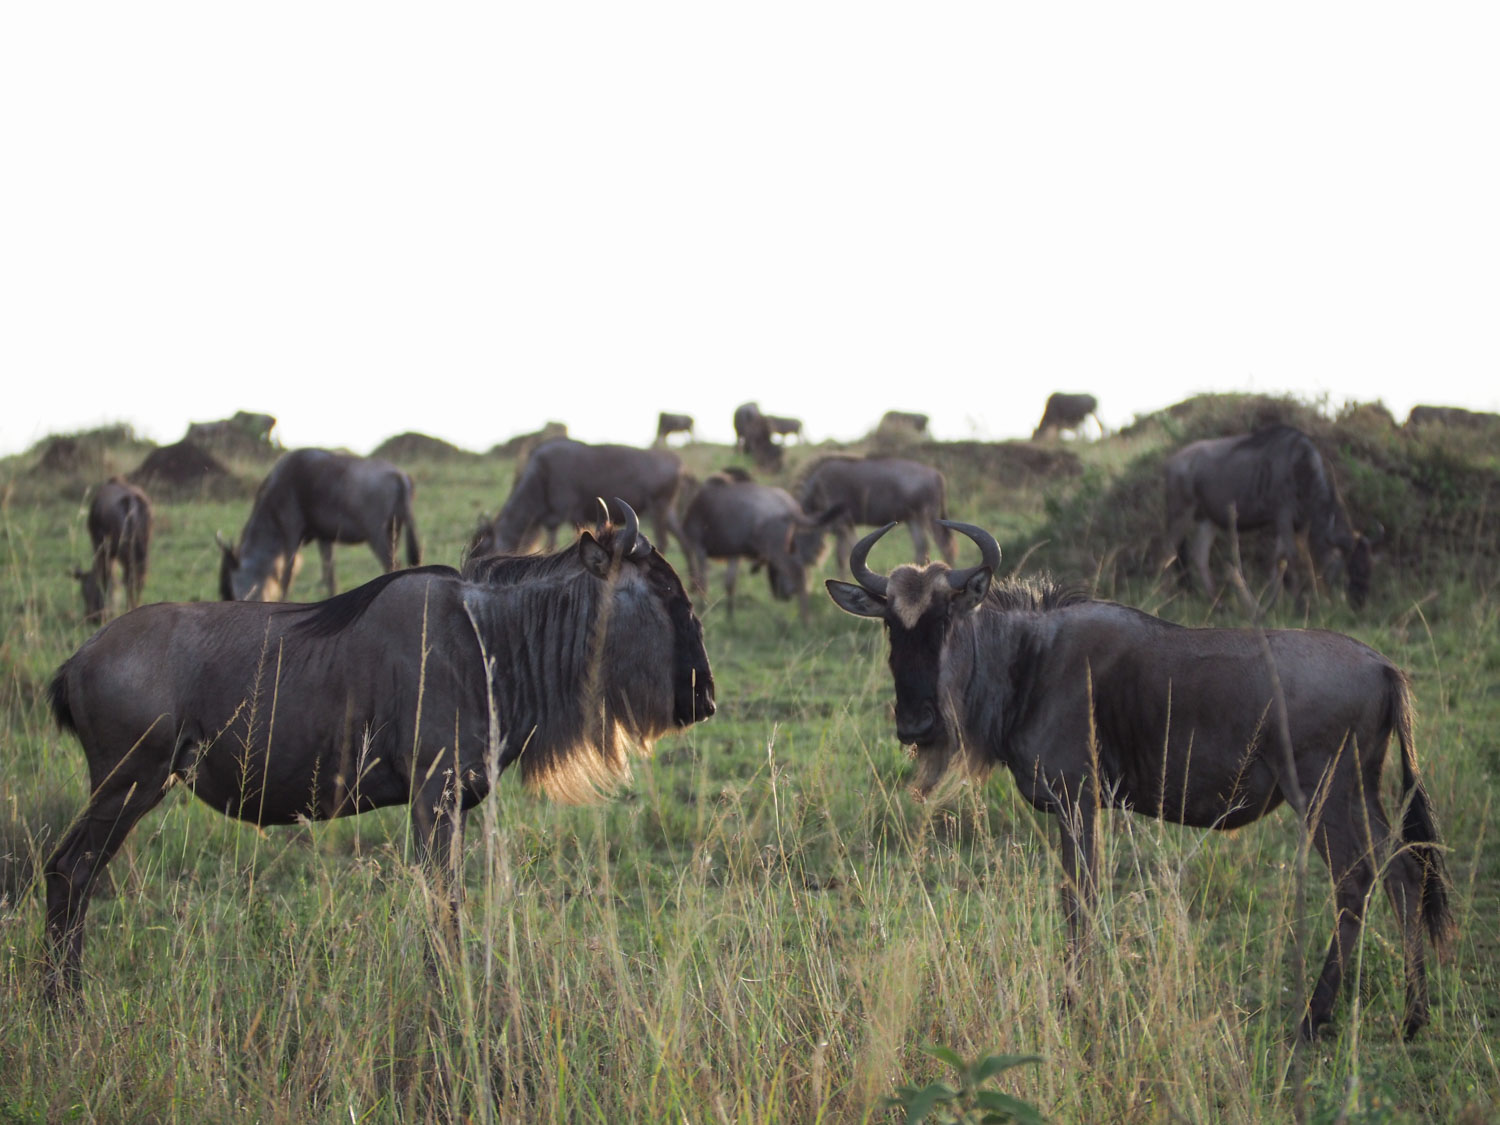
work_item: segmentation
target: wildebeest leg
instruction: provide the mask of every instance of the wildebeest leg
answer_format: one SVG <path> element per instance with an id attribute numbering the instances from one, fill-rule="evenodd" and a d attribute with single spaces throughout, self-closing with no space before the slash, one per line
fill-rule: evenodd
<path id="1" fill-rule="evenodd" d="M 736 555 L 728 559 L 725 575 L 726 615 L 731 621 L 733 617 L 734 597 L 737 581 L 737 576 L 740 560 Z"/>
<path id="2" fill-rule="evenodd" d="M 1375 877 L 1373 850 L 1362 825 L 1356 825 L 1351 809 L 1349 814 L 1337 813 L 1331 822 L 1326 820 L 1315 829 L 1314 837 L 1319 851 L 1327 863 L 1335 881 L 1336 924 L 1322 970 L 1312 992 L 1300 1030 L 1303 1040 L 1313 1040 L 1332 1018 L 1332 1008 L 1340 987 L 1345 960 L 1358 941 L 1369 893 Z M 1384 829 L 1384 816 L 1370 824 L 1373 833 L 1377 823 Z"/>
<path id="3" fill-rule="evenodd" d="M 332 597 L 336 591 L 333 551 L 334 543 L 329 540 L 319 540 L 318 544 L 322 563 L 324 584 L 328 598 Z"/>
<path id="4" fill-rule="evenodd" d="M 1277 521 L 1275 546 L 1271 565 L 1270 584 L 1271 597 L 1270 604 L 1274 605 L 1283 587 L 1290 586 L 1294 599 L 1300 599 L 1302 593 L 1301 584 L 1301 569 L 1296 534 L 1289 518 L 1279 517 Z"/>
<path id="5" fill-rule="evenodd" d="M 928 561 L 927 538 L 925 527 L 927 517 L 923 514 L 908 522 L 909 531 L 913 542 L 914 554 L 914 561 L 919 564 L 923 564 Z"/>
<path id="6" fill-rule="evenodd" d="M 1166 572 L 1169 568 L 1177 571 L 1181 581 L 1185 584 L 1190 583 L 1187 555 L 1183 551 L 1190 530 L 1195 522 L 1190 510 L 1169 520 L 1165 537 L 1164 550 L 1160 566 L 1161 572 Z"/>
<path id="7" fill-rule="evenodd" d="M 121 561 L 123 582 L 125 587 L 127 609 L 135 609 L 139 606 L 144 579 L 144 566 L 137 550 L 133 548 L 122 555 Z"/>
<path id="8" fill-rule="evenodd" d="M 1210 520 L 1199 520 L 1196 527 L 1191 552 L 1193 569 L 1204 593 L 1210 600 L 1217 596 L 1217 588 L 1209 568 L 1209 558 L 1215 534 L 1215 527 Z"/>
<path id="9" fill-rule="evenodd" d="M 459 868 L 464 817 L 459 789 L 451 759 L 446 756 L 432 764 L 412 800 L 411 811 L 414 838 L 419 861 L 430 884 L 430 903 L 435 924 L 449 955 L 457 955 L 462 887 Z"/>
<path id="10" fill-rule="evenodd" d="M 849 558 L 852 550 L 854 537 L 854 526 L 846 522 L 840 522 L 834 527 L 836 563 L 840 577 L 847 577 L 849 573 Z"/>
<path id="11" fill-rule="evenodd" d="M 1425 949 L 1421 919 L 1422 869 L 1420 861 L 1408 848 L 1401 848 L 1389 858 L 1383 882 L 1401 927 L 1406 983 L 1406 1005 L 1403 1027 L 1404 1036 L 1410 1040 L 1428 1023 L 1428 994 L 1425 963 Z M 1366 792 L 1366 813 L 1372 835 L 1382 841 L 1390 839 L 1388 824 L 1378 794 L 1378 777 Z"/>
<path id="12" fill-rule="evenodd" d="M 1096 900 L 1098 869 L 1096 842 L 1098 811 L 1090 789 L 1085 785 L 1081 794 L 1059 811 L 1060 855 L 1063 866 L 1061 900 L 1067 926 L 1065 1002 L 1075 1004 L 1090 933 L 1090 917 Z"/>
<path id="13" fill-rule="evenodd" d="M 137 821 L 161 801 L 170 773 L 164 758 L 162 767 L 143 770 L 129 754 L 95 789 L 85 806 L 45 864 L 43 872 L 46 887 L 49 960 L 43 989 L 48 999 L 55 999 L 65 992 L 76 991 L 80 981 L 84 919 L 96 880 Z"/>

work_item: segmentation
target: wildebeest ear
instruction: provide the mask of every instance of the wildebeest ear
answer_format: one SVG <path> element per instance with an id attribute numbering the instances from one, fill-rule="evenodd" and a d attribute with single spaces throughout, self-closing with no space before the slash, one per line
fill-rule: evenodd
<path id="1" fill-rule="evenodd" d="M 580 534 L 579 551 L 581 560 L 586 569 L 597 577 L 606 578 L 609 573 L 611 561 L 609 553 L 586 529 Z"/>
<path id="2" fill-rule="evenodd" d="M 986 566 L 980 566 L 969 576 L 962 589 L 955 594 L 951 606 L 953 613 L 966 613 L 975 610 L 983 601 L 989 589 L 992 579 L 992 570 Z"/>
<path id="3" fill-rule="evenodd" d="M 826 587 L 831 597 L 840 608 L 853 615 L 865 617 L 885 618 L 886 601 L 858 585 L 833 579 L 826 579 Z"/>

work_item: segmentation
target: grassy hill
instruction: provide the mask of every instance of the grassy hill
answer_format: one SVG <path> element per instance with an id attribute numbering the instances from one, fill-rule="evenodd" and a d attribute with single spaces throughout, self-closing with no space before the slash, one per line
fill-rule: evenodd
<path id="1" fill-rule="evenodd" d="M 1388 903 L 1373 900 L 1333 1035 L 1298 1055 L 1288 1041 L 1304 993 L 1291 954 L 1298 931 L 1320 946 L 1333 919 L 1327 874 L 1312 860 L 1305 918 L 1295 916 L 1296 827 L 1286 810 L 1230 835 L 1191 830 L 1126 815 L 1106 815 L 1099 937 L 1083 1002 L 1065 1010 L 1056 830 L 1021 801 L 1004 775 L 920 804 L 906 792 L 911 766 L 895 742 L 881 631 L 817 598 L 809 625 L 746 574 L 732 622 L 713 595 L 702 613 L 721 706 L 716 718 L 666 742 L 615 801 L 584 809 L 548 805 L 507 776 L 468 820 L 463 959 L 430 967 L 422 879 L 411 867 L 406 810 L 264 832 L 226 820 L 179 790 L 135 828 L 90 911 L 80 1004 L 53 1012 L 40 999 L 42 899 L 33 874 L 86 795 L 86 771 L 76 740 L 55 730 L 42 697 L 49 676 L 88 635 L 71 569 L 87 559 L 86 490 L 109 473 L 134 471 L 153 450 L 122 431 L 72 436 L 74 455 L 48 444 L 0 464 L 0 614 L 0 1121 L 142 1120 L 887 1121 L 880 1100 L 901 1085 L 953 1076 L 921 1047 L 937 1042 L 968 1060 L 1013 1052 L 1043 1057 L 995 1081 L 1057 1121 L 1383 1121 L 1484 1122 L 1500 1112 L 1492 1027 L 1500 1016 L 1500 846 L 1496 842 L 1498 446 L 1486 432 L 1404 431 L 1376 406 L 1334 411 L 1290 400 L 1225 395 L 1180 405 L 1094 443 L 903 443 L 894 451 L 939 465 L 949 477 L 950 514 L 995 530 L 1009 567 L 1041 569 L 1188 623 L 1244 624 L 1237 604 L 1210 605 L 1160 577 L 1161 459 L 1184 441 L 1283 419 L 1308 430 L 1328 455 L 1357 526 L 1385 525 L 1372 602 L 1359 616 L 1327 593 L 1300 607 L 1283 598 L 1271 621 L 1333 627 L 1373 644 L 1410 672 L 1421 718 L 1417 753 L 1450 850 L 1460 936 L 1433 975 L 1433 1023 L 1415 1043 L 1403 1044 L 1400 938 Z M 266 461 L 224 460 L 221 481 L 158 495 L 148 600 L 213 599 L 220 532 L 237 533 Z M 413 475 L 426 561 L 456 563 L 479 515 L 493 515 L 509 489 L 515 462 L 404 435 L 385 451 Z M 741 460 L 728 448 L 694 443 L 680 452 L 696 477 Z M 338 549 L 342 586 L 375 576 L 375 559 L 362 546 Z M 790 445 L 782 484 L 833 446 Z M 872 560 L 882 570 L 905 560 L 906 539 L 893 535 Z M 318 593 L 312 569 L 297 592 Z"/>

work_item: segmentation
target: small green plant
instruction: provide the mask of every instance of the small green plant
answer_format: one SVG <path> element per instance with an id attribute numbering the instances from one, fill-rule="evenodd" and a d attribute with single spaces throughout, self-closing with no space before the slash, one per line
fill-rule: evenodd
<path id="1" fill-rule="evenodd" d="M 910 1085 L 898 1087 L 895 1095 L 885 1099 L 884 1107 L 904 1109 L 906 1125 L 928 1121 L 941 1125 L 998 1125 L 1009 1122 L 1041 1124 L 1045 1119 L 1036 1107 L 1027 1102 L 997 1090 L 985 1089 L 985 1084 L 1003 1072 L 1014 1067 L 1043 1061 L 1039 1055 L 987 1055 L 968 1063 L 952 1049 L 936 1045 L 927 1045 L 924 1052 L 952 1067 L 957 1073 L 957 1088 L 936 1080 L 921 1087 Z"/>

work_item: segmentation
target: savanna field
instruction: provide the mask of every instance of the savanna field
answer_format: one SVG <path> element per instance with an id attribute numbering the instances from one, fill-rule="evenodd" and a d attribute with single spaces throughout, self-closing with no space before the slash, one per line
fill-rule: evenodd
<path id="1" fill-rule="evenodd" d="M 723 610 L 721 564 L 713 565 L 703 627 L 717 685 L 717 715 L 662 743 L 614 799 L 583 808 L 552 805 L 507 774 L 468 819 L 460 957 L 434 959 L 423 876 L 412 864 L 407 809 L 264 831 L 226 819 L 178 788 L 140 823 L 108 869 L 88 914 L 82 994 L 56 1009 L 42 1001 L 42 862 L 86 798 L 87 770 L 75 736 L 56 730 L 44 693 L 52 673 L 89 635 L 72 569 L 88 560 L 87 491 L 150 453 L 125 430 L 76 435 L 65 457 L 39 447 L 0 463 L 0 724 L 0 1121 L 376 1122 L 393 1121 L 900 1122 L 923 1096 L 941 1121 L 1012 1111 L 1060 1122 L 1484 1122 L 1500 1120 L 1500 857 L 1495 790 L 1500 763 L 1500 436 L 1479 429 L 1401 429 L 1381 409 L 1226 396 L 1192 401 L 1095 442 L 900 443 L 892 447 L 947 474 L 950 516 L 991 529 L 1003 547 L 1006 573 L 1051 575 L 1186 624 L 1249 625 L 1252 610 L 1232 594 L 1216 607 L 1161 575 L 1161 459 L 1185 441 L 1287 420 L 1313 435 L 1331 462 L 1356 526 L 1384 526 L 1370 603 L 1358 614 L 1325 589 L 1300 606 L 1283 597 L 1266 624 L 1329 627 L 1368 642 L 1410 673 L 1418 715 L 1416 755 L 1448 849 L 1458 936 L 1429 966 L 1433 1021 L 1414 1042 L 1402 1041 L 1403 963 L 1394 912 L 1378 887 L 1329 1033 L 1298 1051 L 1292 1034 L 1333 923 L 1330 877 L 1315 855 L 1297 895 L 1299 830 L 1287 807 L 1233 834 L 1189 829 L 1123 813 L 1104 813 L 1097 935 L 1078 1004 L 1066 1009 L 1057 832 L 1001 772 L 918 803 L 909 791 L 912 766 L 895 740 L 882 629 L 840 612 L 820 590 L 833 559 L 817 573 L 810 623 L 743 567 L 734 617 Z M 216 599 L 220 532 L 235 537 L 271 459 L 242 456 L 224 479 L 150 491 L 156 515 L 146 601 Z M 509 490 L 516 461 L 410 438 L 378 451 L 413 475 L 424 561 L 456 565 L 480 515 L 493 516 Z M 337 548 L 341 590 L 379 573 L 368 549 Z M 729 447 L 693 444 L 679 450 L 696 477 L 739 460 Z M 879 571 L 909 560 L 910 541 L 898 530 L 871 555 Z M 1266 542 L 1247 536 L 1242 549 L 1251 588 L 1264 585 Z M 829 447 L 788 445 L 782 485 Z M 1387 755 L 1385 805 L 1398 807 L 1400 768 L 1394 747 Z M 321 596 L 313 549 L 293 594 Z M 666 556 L 687 577 L 675 542 Z"/>

